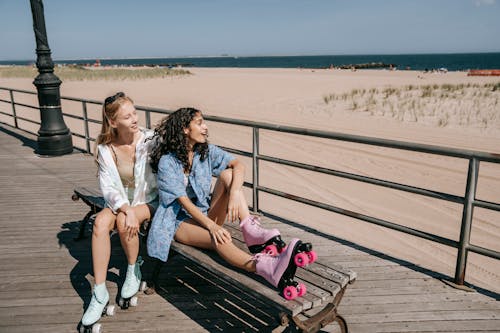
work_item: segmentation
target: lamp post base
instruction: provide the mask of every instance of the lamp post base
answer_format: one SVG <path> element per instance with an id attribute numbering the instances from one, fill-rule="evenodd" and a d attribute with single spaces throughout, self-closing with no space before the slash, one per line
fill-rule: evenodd
<path id="1" fill-rule="evenodd" d="M 35 152 L 36 154 L 46 156 L 59 156 L 72 153 L 73 149 L 72 141 L 72 137 L 70 131 L 66 134 L 55 135 L 45 136 L 39 135 L 37 140 L 38 144 L 38 147 Z"/>

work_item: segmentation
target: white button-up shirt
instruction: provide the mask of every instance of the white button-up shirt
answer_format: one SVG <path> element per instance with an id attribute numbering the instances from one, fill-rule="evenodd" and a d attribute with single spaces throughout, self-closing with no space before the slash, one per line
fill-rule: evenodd
<path id="1" fill-rule="evenodd" d="M 152 130 L 140 129 L 141 137 L 136 146 L 134 172 L 135 184 L 135 188 L 132 202 L 130 202 L 122 182 L 110 148 L 107 144 L 102 144 L 98 145 L 98 164 L 99 168 L 98 172 L 99 184 L 107 206 L 116 213 L 119 208 L 126 204 L 133 206 L 147 203 L 157 207 L 157 201 L 155 201 L 158 195 L 156 175 L 152 171 L 149 158 L 154 142 L 151 138 L 154 133 Z"/>

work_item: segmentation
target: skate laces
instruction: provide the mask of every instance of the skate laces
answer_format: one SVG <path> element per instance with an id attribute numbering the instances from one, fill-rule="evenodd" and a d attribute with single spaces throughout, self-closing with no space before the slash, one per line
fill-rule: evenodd
<path id="1" fill-rule="evenodd" d="M 257 262 L 263 258 L 268 258 L 270 260 L 276 260 L 277 257 L 269 255 L 268 253 L 264 253 L 260 252 L 261 253 L 257 253 L 252 256 L 251 259 Z"/>
<path id="2" fill-rule="evenodd" d="M 137 259 L 136 263 L 134 265 L 134 269 L 132 270 L 127 270 L 126 278 L 126 282 L 127 281 L 139 280 L 140 271 L 140 267 L 144 262 L 144 260 L 139 256 Z"/>
<path id="3" fill-rule="evenodd" d="M 257 224 L 259 226 L 261 225 L 260 220 L 258 217 L 252 217 L 251 222 L 251 224 Z"/>
<path id="4" fill-rule="evenodd" d="M 95 291 L 94 293 L 90 303 L 87 311 L 89 311 L 93 312 L 99 310 L 99 306 L 105 303 L 104 301 L 102 302 L 98 299 L 96 293 L 95 295 Z"/>

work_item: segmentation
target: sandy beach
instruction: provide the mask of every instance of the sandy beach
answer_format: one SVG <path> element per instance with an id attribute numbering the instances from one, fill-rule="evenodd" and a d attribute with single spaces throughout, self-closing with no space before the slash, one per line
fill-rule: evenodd
<path id="1" fill-rule="evenodd" d="M 197 107 L 206 114 L 373 137 L 489 152 L 500 153 L 500 90 L 490 88 L 500 81 L 498 77 L 470 77 L 466 72 L 424 73 L 418 71 L 299 69 L 188 68 L 192 75 L 129 81 L 65 81 L 61 86 L 61 95 L 100 100 L 117 91 L 124 91 L 132 97 L 137 105 L 157 107 L 172 110 L 185 106 Z M 464 160 L 433 155 L 262 131 L 261 136 L 261 153 L 292 160 L 462 196 L 464 195 L 468 163 Z M 259 184 L 394 222 L 455 240 L 459 238 L 462 209 L 460 205 L 297 169 L 261 162 Z M 261 193 L 260 204 L 262 209 L 357 244 L 450 276 L 454 275 L 457 250 L 321 210 Z M 472 232 L 472 244 L 500 251 L 500 213 L 475 208 Z M 500 265 L 497 261 L 470 253 L 465 279 L 476 286 L 500 293 Z M 251 129 L 210 123 L 210 141 L 216 144 L 251 151 Z M 500 165 L 481 162 L 477 198 L 500 203 Z M 36 91 L 31 79 L 0 78 L 0 86 Z M 63 112 L 81 115 L 81 103 L 63 101 Z M 66 118 L 66 123 L 73 132 L 83 133 L 83 125 L 74 119 Z M 16 94 L 17 102 L 37 105 L 36 96 Z M 18 115 L 39 120 L 39 115 L 27 108 L 17 107 Z M 100 107 L 89 106 L 89 117 L 100 119 Z M 251 161 L 243 159 L 247 166 L 247 180 L 251 181 Z M 21 126 L 36 132 L 38 127 L 20 121 Z M 10 106 L 2 102 L 1 111 L 10 112 Z M 8 93 L 0 90 L 0 98 L 9 99 Z M 100 127 L 92 125 L 91 132 L 94 136 Z M 0 115 L 0 121 L 12 123 L 7 117 Z M 74 142 L 83 147 L 83 143 L 75 138 Z M 153 116 L 153 124 L 160 118 Z"/>

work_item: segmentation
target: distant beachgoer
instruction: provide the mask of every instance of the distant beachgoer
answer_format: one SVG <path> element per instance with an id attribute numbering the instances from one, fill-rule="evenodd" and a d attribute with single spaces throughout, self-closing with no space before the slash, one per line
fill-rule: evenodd
<path id="1" fill-rule="evenodd" d="M 97 214 L 92 232 L 92 259 L 95 283 L 90 303 L 82 319 L 82 326 L 91 326 L 98 321 L 109 300 L 109 294 L 105 284 L 111 249 L 109 232 L 117 228 L 122 246 L 127 257 L 128 265 L 125 281 L 120 293 L 123 299 L 128 299 L 138 292 L 141 281 L 140 262 L 137 261 L 139 248 L 138 231 L 140 226 L 143 222 L 151 219 L 158 204 L 156 178 L 149 165 L 148 156 L 153 143 L 151 139 L 153 131 L 139 128 L 137 112 L 131 98 L 120 92 L 105 99 L 103 107 L 102 122 L 102 128 L 96 142 L 97 146 L 95 153 L 98 166 L 98 175 L 100 187 L 106 203 L 106 208 Z"/>

